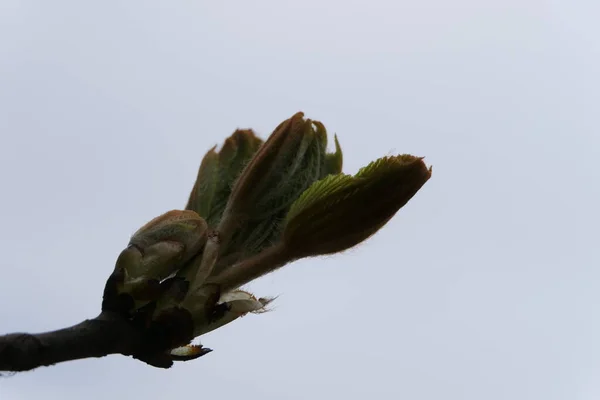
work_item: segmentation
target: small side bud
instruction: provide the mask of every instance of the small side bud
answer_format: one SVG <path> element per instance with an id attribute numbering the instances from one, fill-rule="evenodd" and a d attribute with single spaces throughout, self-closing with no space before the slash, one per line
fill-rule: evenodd
<path id="1" fill-rule="evenodd" d="M 158 279 L 163 279 L 175 272 L 184 264 L 199 252 L 206 242 L 208 229 L 205 221 L 196 212 L 188 210 L 172 210 L 150 221 L 136 232 L 132 237 L 129 244 L 129 249 L 133 248 L 141 254 L 141 260 L 135 267 L 131 266 L 127 271 L 131 277 L 148 276 Z"/>
<path id="2" fill-rule="evenodd" d="M 128 308 L 134 306 L 138 307 L 143 303 L 158 298 L 164 290 L 160 282 L 175 273 L 201 251 L 207 240 L 207 230 L 206 222 L 193 211 L 172 210 L 152 220 L 142 227 L 133 235 L 127 248 L 121 252 L 117 260 L 114 273 L 108 283 L 114 288 L 108 290 L 112 298 L 128 294 L 134 301 L 114 300 L 108 299 L 105 304 L 126 304 Z"/>
<path id="3" fill-rule="evenodd" d="M 266 307 L 274 300 L 271 298 L 257 298 L 252 294 L 246 291 L 240 290 L 236 290 L 226 293 L 221 296 L 215 308 L 215 312 L 214 317 L 209 320 L 204 319 L 203 317 L 195 319 L 196 323 L 194 329 L 194 336 L 197 337 L 219 328 L 249 313 L 262 313 L 266 311 Z"/>
<path id="4" fill-rule="evenodd" d="M 198 358 L 212 352 L 212 349 L 203 347 L 202 345 L 194 345 L 190 344 L 185 346 L 184 346 L 173 349 L 170 353 L 171 359 L 174 361 L 190 361 Z"/>
<path id="5" fill-rule="evenodd" d="M 194 320 L 194 327 L 193 336 L 197 337 L 219 328 L 249 313 L 259 314 L 268 311 L 266 307 L 275 299 L 273 298 L 257 298 L 252 294 L 246 291 L 240 290 L 236 290 L 222 294 L 213 308 L 211 316 L 208 319 L 204 307 L 197 307 L 195 312 L 191 313 Z M 188 344 L 188 345 L 177 347 L 172 349 L 169 354 L 173 361 L 187 361 L 195 359 L 204 355 L 212 351 L 211 349 L 205 348 L 201 345 Z M 195 302 L 202 304 L 206 303 L 205 295 L 209 292 L 200 291 Z"/>

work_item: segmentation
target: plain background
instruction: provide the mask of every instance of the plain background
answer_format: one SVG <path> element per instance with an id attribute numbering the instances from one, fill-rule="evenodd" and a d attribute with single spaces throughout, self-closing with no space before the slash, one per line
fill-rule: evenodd
<path id="1" fill-rule="evenodd" d="M 328 399 L 600 399 L 599 182 L 600 35 L 598 2 L 549 0 L 299 1 L 50 1 L 0 0 L 0 269 L 0 333 L 57 329 L 98 314 L 103 284 L 131 233 L 152 217 L 185 204 L 202 155 L 238 127 L 252 127 L 265 138 L 277 124 L 300 109 L 339 135 L 345 157 L 345 172 L 353 173 L 370 161 L 387 154 L 410 153 L 422 156 L 434 166 L 433 177 L 393 220 L 370 241 L 342 255 L 298 262 L 249 286 L 257 295 L 280 295 L 273 313 L 249 316 L 202 338 L 202 343 L 216 350 L 204 358 L 163 371 L 121 356 L 72 362 L 0 379 L 0 399 Z"/>

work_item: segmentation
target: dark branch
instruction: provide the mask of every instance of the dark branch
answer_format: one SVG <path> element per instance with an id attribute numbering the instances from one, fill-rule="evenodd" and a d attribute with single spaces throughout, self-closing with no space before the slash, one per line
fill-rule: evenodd
<path id="1" fill-rule="evenodd" d="M 0 371 L 26 371 L 42 366 L 47 366 L 61 362 L 93 357 L 101 357 L 112 354 L 132 355 L 136 358 L 158 367 L 168 368 L 172 362 L 166 355 L 159 356 L 155 353 L 151 356 L 140 348 L 144 342 L 143 333 L 134 328 L 127 320 L 115 313 L 103 312 L 96 318 L 84 321 L 71 327 L 51 332 L 37 334 L 17 333 L 0 336 Z"/>

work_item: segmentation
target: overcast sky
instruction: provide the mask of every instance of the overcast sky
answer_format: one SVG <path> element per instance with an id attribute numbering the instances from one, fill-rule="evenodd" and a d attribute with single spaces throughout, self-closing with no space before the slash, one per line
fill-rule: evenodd
<path id="1" fill-rule="evenodd" d="M 0 332 L 53 330 L 98 314 L 104 283 L 131 234 L 152 217 L 185 204 L 202 155 L 238 127 L 252 127 L 264 138 L 280 122 L 300 109 L 338 135 L 345 155 L 344 171 L 351 173 L 380 156 L 399 153 L 421 155 L 434 166 L 433 177 L 385 228 L 365 244 L 342 255 L 298 262 L 249 286 L 258 296 L 280 295 L 273 313 L 248 316 L 202 338 L 202 343 L 216 351 L 201 359 L 163 371 L 122 356 L 76 361 L 0 379 L 0 400 L 42 399 L 314 399 L 583 400 L 600 398 L 600 246 L 600 133 L 600 51 L 597 1 L 531 0 L 316 1 L 68 1 L 0 0 L 0 254 Z"/>

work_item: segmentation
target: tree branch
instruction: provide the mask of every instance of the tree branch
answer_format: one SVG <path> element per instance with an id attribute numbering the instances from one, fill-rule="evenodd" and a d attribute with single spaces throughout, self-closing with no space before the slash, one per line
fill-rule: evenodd
<path id="1" fill-rule="evenodd" d="M 127 320 L 115 313 L 103 312 L 96 318 L 84 321 L 74 326 L 55 331 L 37 334 L 17 333 L 0 336 L 0 371 L 25 371 L 66 361 L 92 357 L 101 357 L 111 354 L 133 355 L 138 353 L 143 340 L 141 332 L 135 329 Z M 163 360 L 159 362 L 145 359 L 143 361 L 159 367 L 168 367 Z"/>

